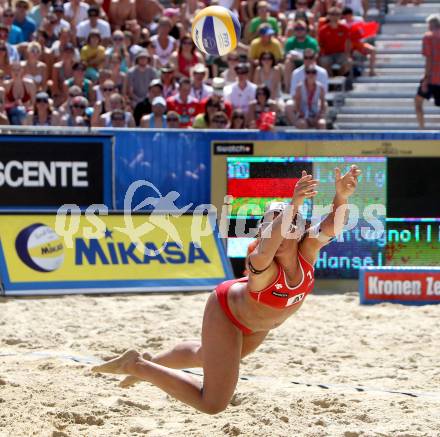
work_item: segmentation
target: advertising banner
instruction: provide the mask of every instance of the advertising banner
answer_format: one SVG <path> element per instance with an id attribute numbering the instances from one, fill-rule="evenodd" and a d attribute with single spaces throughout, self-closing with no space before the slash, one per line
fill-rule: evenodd
<path id="1" fill-rule="evenodd" d="M 75 204 L 82 207 L 94 204 L 103 204 L 112 209 L 112 140 L 110 136 L 93 135 L 87 136 L 9 135 L 0 137 L 0 208 L 55 209 L 64 204 Z"/>
<path id="2" fill-rule="evenodd" d="M 229 262 L 217 237 L 215 217 L 211 214 L 207 215 L 198 214 L 177 216 L 156 212 L 149 215 L 68 215 L 32 214 L 0 215 L 0 271 L 4 293 L 8 295 L 31 295 L 104 292 L 161 291 L 188 291 L 213 289 L 217 284 L 232 277 Z"/>
<path id="3" fill-rule="evenodd" d="M 440 267 L 369 267 L 360 269 L 359 283 L 360 299 L 360 304 L 372 304 L 384 302 L 389 302 L 413 305 L 419 305 L 436 303 L 440 303 Z"/>

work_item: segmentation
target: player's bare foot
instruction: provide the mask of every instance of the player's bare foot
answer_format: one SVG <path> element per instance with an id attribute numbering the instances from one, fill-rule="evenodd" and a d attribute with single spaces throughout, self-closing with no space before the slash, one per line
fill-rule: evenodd
<path id="1" fill-rule="evenodd" d="M 118 385 L 122 388 L 128 388 L 136 384 L 137 383 L 142 382 L 142 380 L 134 376 L 129 376 L 125 377 Z M 147 352 L 142 353 L 142 358 L 149 361 L 152 359 L 152 355 Z"/>
<path id="2" fill-rule="evenodd" d="M 128 350 L 120 356 L 116 358 L 106 362 L 100 365 L 92 367 L 93 372 L 103 373 L 120 374 L 125 374 L 129 373 L 127 370 L 130 366 L 136 362 L 141 355 L 135 350 Z"/>

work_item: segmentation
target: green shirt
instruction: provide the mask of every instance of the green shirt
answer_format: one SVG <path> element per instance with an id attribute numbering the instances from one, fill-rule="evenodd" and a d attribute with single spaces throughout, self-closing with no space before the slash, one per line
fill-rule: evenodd
<path id="1" fill-rule="evenodd" d="M 285 52 L 287 53 L 292 50 L 304 51 L 304 50 L 309 48 L 314 50 L 315 54 L 319 52 L 319 47 L 318 43 L 316 39 L 308 35 L 306 35 L 306 39 L 302 42 L 298 41 L 296 37 L 292 37 L 294 36 L 288 38 L 285 44 Z"/>
<path id="2" fill-rule="evenodd" d="M 254 18 L 251 21 L 249 28 L 250 33 L 255 33 L 257 32 L 259 27 L 263 22 L 264 21 L 258 16 Z M 276 33 L 278 36 L 279 32 L 279 28 L 277 20 L 273 17 L 268 17 L 264 22 L 269 24 L 273 29 Z"/>

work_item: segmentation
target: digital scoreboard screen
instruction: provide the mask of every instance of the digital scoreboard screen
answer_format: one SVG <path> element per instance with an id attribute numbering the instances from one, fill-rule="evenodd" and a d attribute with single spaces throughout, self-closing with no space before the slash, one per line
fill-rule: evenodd
<path id="1" fill-rule="evenodd" d="M 362 171 L 356 192 L 350 199 L 350 219 L 344 231 L 338 239 L 322 249 L 315 266 L 317 278 L 339 278 L 354 279 L 358 277 L 358 269 L 362 266 L 405 265 L 440 265 L 440 212 L 438 202 L 440 171 L 429 183 L 429 190 L 435 193 L 423 193 L 411 183 L 410 173 L 421 169 L 427 161 L 430 167 L 440 169 L 440 159 L 432 158 L 341 157 L 276 157 L 237 156 L 227 158 L 227 193 L 230 197 L 230 220 L 228 244 L 228 255 L 233 261 L 246 258 L 248 244 L 253 241 L 257 224 L 267 204 L 274 200 L 290 202 L 295 185 L 304 169 L 320 181 L 317 197 L 307 200 L 302 210 L 303 216 L 315 224 L 327 216 L 335 191 L 334 168 L 339 167 L 344 174 L 352 164 L 358 165 Z M 418 218 L 417 210 L 422 212 L 424 218 Z"/>

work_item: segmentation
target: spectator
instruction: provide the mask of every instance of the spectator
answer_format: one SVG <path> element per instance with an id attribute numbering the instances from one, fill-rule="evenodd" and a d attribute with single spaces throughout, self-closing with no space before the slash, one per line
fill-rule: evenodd
<path id="1" fill-rule="evenodd" d="M 191 82 L 189 78 L 183 77 L 180 81 L 179 85 L 179 89 L 178 93 L 174 96 L 167 98 L 167 106 L 168 110 L 174 111 L 178 113 L 180 117 L 180 127 L 188 127 L 192 125 L 195 116 L 201 112 L 199 101 L 197 99 L 190 95 L 191 91 Z"/>
<path id="2" fill-rule="evenodd" d="M 163 85 L 159 79 L 153 79 L 150 83 L 148 93 L 144 100 L 143 100 L 137 104 L 134 110 L 134 117 L 136 125 L 139 126 L 141 120 L 143 116 L 152 113 L 152 105 L 151 103 L 155 97 L 163 96 Z"/>
<path id="3" fill-rule="evenodd" d="M 246 42 L 250 43 L 253 39 L 257 37 L 260 26 L 264 23 L 267 23 L 273 30 L 275 35 L 279 35 L 279 27 L 276 18 L 270 16 L 268 5 L 267 1 L 259 1 L 257 5 L 257 16 L 252 19 L 249 23 L 245 33 L 246 37 Z"/>
<path id="4" fill-rule="evenodd" d="M 48 39 L 47 33 L 43 30 L 39 28 L 34 36 L 35 41 L 39 43 L 42 49 L 42 54 L 40 60 L 46 64 L 50 73 L 54 60 L 54 56 L 50 49 L 52 43 Z"/>
<path id="5" fill-rule="evenodd" d="M 167 121 L 165 113 L 166 109 L 166 103 L 165 99 L 161 96 L 156 96 L 152 101 L 152 113 L 143 116 L 140 123 L 140 127 L 145 128 L 167 128 Z"/>
<path id="6" fill-rule="evenodd" d="M 166 118 L 167 128 L 177 129 L 180 128 L 180 115 L 175 111 L 168 111 L 166 115 Z"/>
<path id="7" fill-rule="evenodd" d="M 4 41 L 7 49 L 8 57 L 8 58 L 11 63 L 14 62 L 19 61 L 20 58 L 17 49 L 12 45 L 8 43 L 9 31 L 8 27 L 4 24 L 0 22 L 0 41 Z"/>
<path id="8" fill-rule="evenodd" d="M 31 79 L 24 78 L 21 66 L 19 62 L 13 62 L 11 65 L 11 79 L 4 82 L 5 94 L 5 105 L 11 125 L 21 125 L 26 115 L 28 109 L 32 108 L 36 92 L 36 88 L 34 83 Z"/>
<path id="9" fill-rule="evenodd" d="M 5 98 L 4 93 L 1 93 L 0 96 L 0 125 L 2 126 L 9 125 L 9 119 L 7 113 L 5 109 Z"/>
<path id="10" fill-rule="evenodd" d="M 245 115 L 241 109 L 235 109 L 232 113 L 231 120 L 231 124 L 230 128 L 233 129 L 245 129 L 246 127 L 246 122 Z"/>
<path id="11" fill-rule="evenodd" d="M 228 118 L 232 115 L 232 106 L 230 102 L 224 98 L 224 89 L 225 83 L 223 78 L 214 77 L 212 81 L 213 93 L 210 97 L 207 97 L 201 101 L 201 111 L 204 112 L 206 105 L 209 100 L 216 102 L 220 104 L 223 111 L 227 114 Z"/>
<path id="12" fill-rule="evenodd" d="M 36 94 L 35 101 L 33 108 L 26 116 L 24 124 L 28 126 L 59 126 L 61 121 L 58 112 L 54 110 L 49 101 L 49 95 L 45 92 L 40 92 Z"/>
<path id="13" fill-rule="evenodd" d="M 169 18 L 165 17 L 160 17 L 158 24 L 157 34 L 150 38 L 155 48 L 156 53 L 159 58 L 160 67 L 165 65 L 169 63 L 172 54 L 177 48 L 177 41 L 171 36 L 169 34 L 172 28 L 171 22 Z"/>
<path id="14" fill-rule="evenodd" d="M 178 85 L 175 76 L 175 71 L 173 67 L 169 63 L 161 68 L 161 79 L 163 87 L 163 97 L 166 99 L 177 94 L 178 90 Z"/>
<path id="15" fill-rule="evenodd" d="M 129 65 L 132 65 L 135 61 L 136 55 L 140 52 L 146 49 L 143 48 L 143 47 L 135 43 L 135 40 L 132 32 L 126 30 L 125 32 L 124 30 L 124 44 L 129 54 Z"/>
<path id="16" fill-rule="evenodd" d="M 110 79 L 106 79 L 103 83 L 102 90 L 102 95 L 97 96 L 97 100 L 95 103 L 93 110 L 93 114 L 91 118 L 91 125 L 94 127 L 100 126 L 100 116 L 111 111 L 111 103 L 110 101 L 111 97 L 115 92 L 115 86 L 114 82 Z"/>
<path id="17" fill-rule="evenodd" d="M 315 53 L 319 53 L 319 46 L 316 39 L 307 34 L 307 26 L 305 21 L 299 20 L 294 23 L 294 35 L 288 38 L 285 43 L 285 51 L 286 55 L 285 68 L 285 73 L 284 77 L 286 86 L 288 85 L 291 77 L 292 71 L 303 64 L 304 51 L 309 48 L 313 50 Z"/>
<path id="18" fill-rule="evenodd" d="M 26 52 L 27 53 L 27 57 L 26 61 L 22 62 L 22 69 L 24 77 L 33 80 L 38 90 L 46 91 L 47 87 L 47 83 L 48 75 L 47 65 L 39 60 L 41 56 L 42 52 L 40 44 L 37 42 L 32 42 L 28 44 Z"/>
<path id="19" fill-rule="evenodd" d="M 123 96 L 115 92 L 110 98 L 110 107 L 111 111 L 105 113 L 100 116 L 100 125 L 103 127 L 135 127 L 135 123 L 131 112 L 125 110 L 125 104 Z"/>
<path id="20" fill-rule="evenodd" d="M 61 121 L 61 125 L 65 126 L 74 127 L 86 127 L 90 126 L 90 121 L 88 116 L 86 112 L 88 105 L 88 100 L 84 97 L 80 95 L 72 98 L 69 112 L 63 116 Z"/>
<path id="21" fill-rule="evenodd" d="M 248 80 L 249 74 L 249 64 L 241 63 L 236 66 L 236 72 L 238 78 L 236 82 L 232 84 L 225 87 L 225 98 L 230 101 L 234 109 L 238 108 L 242 110 L 247 114 L 249 107 L 249 102 L 255 98 L 256 85 Z"/>
<path id="22" fill-rule="evenodd" d="M 342 0 L 342 6 L 345 8 L 350 8 L 353 12 L 354 15 L 358 16 L 365 17 L 368 11 L 369 4 L 369 0 Z"/>
<path id="23" fill-rule="evenodd" d="M 2 70 L 4 78 L 10 78 L 11 74 L 11 69 L 10 62 L 8 54 L 7 46 L 5 41 L 0 40 L 0 69 Z"/>
<path id="24" fill-rule="evenodd" d="M 433 14 L 427 17 L 428 29 L 423 38 L 422 45 L 422 53 L 425 58 L 425 69 L 424 76 L 421 81 L 415 97 L 415 109 L 420 129 L 424 129 L 425 125 L 423 107 L 424 99 L 429 100 L 433 97 L 435 106 L 440 106 L 440 14 Z"/>
<path id="25" fill-rule="evenodd" d="M 15 16 L 15 14 L 12 8 L 8 6 L 3 10 L 2 16 L 4 24 L 9 28 L 8 43 L 12 45 L 20 44 L 20 43 L 24 42 L 24 37 L 21 28 L 13 24 Z"/>
<path id="26" fill-rule="evenodd" d="M 128 72 L 128 69 L 131 64 L 130 56 L 124 40 L 124 34 L 121 30 L 117 30 L 113 32 L 112 38 L 112 42 L 111 46 L 106 49 L 106 55 L 109 60 L 114 53 L 120 57 L 119 67 L 122 73 Z"/>
<path id="27" fill-rule="evenodd" d="M 206 84 L 207 70 L 204 64 L 200 63 L 195 66 L 192 70 L 192 82 L 191 95 L 199 101 L 201 101 L 206 98 L 211 96 L 213 92 L 212 87 Z"/>
<path id="28" fill-rule="evenodd" d="M 417 6 L 421 4 L 422 2 L 422 0 L 400 0 L 399 3 L 400 5 L 405 6 L 408 4 L 412 4 L 411 3 Z"/>
<path id="29" fill-rule="evenodd" d="M 182 39 L 185 35 L 185 29 L 183 25 L 180 21 L 180 10 L 177 8 L 168 8 L 164 10 L 163 15 L 170 19 L 172 27 L 169 34 L 177 40 L 181 42 Z"/>
<path id="30" fill-rule="evenodd" d="M 21 29 L 23 36 L 25 41 L 30 41 L 32 35 L 36 29 L 36 25 L 33 19 L 27 16 L 29 9 L 29 4 L 28 0 L 18 0 L 15 5 L 15 15 L 14 24 Z"/>
<path id="31" fill-rule="evenodd" d="M 221 74 L 221 76 L 224 80 L 226 85 L 234 83 L 237 79 L 237 75 L 235 71 L 235 68 L 238 64 L 240 59 L 238 53 L 236 52 L 232 52 L 227 55 L 227 63 L 228 67 Z"/>
<path id="32" fill-rule="evenodd" d="M 267 24 L 262 24 L 258 31 L 260 36 L 252 41 L 249 50 L 249 58 L 252 60 L 258 60 L 263 52 L 269 52 L 273 54 L 276 61 L 280 61 L 283 57 L 283 52 L 281 44 L 277 39 L 272 37 L 275 33 L 273 29 Z"/>
<path id="33" fill-rule="evenodd" d="M 147 51 L 142 51 L 136 56 L 135 65 L 128 71 L 128 94 L 134 108 L 138 103 L 144 99 L 148 92 L 150 82 L 157 77 L 157 71 L 150 65 L 151 57 Z"/>
<path id="34" fill-rule="evenodd" d="M 194 120 L 192 127 L 199 129 L 205 129 L 210 127 L 213 115 L 219 111 L 222 111 L 223 108 L 221 104 L 217 99 L 211 97 L 207 99 L 207 100 L 204 106 L 204 112 L 197 115 Z"/>
<path id="35" fill-rule="evenodd" d="M 50 11 L 42 20 L 39 30 L 43 31 L 45 34 L 45 40 L 44 45 L 49 48 L 58 40 L 58 35 L 55 30 L 57 25 L 57 19 L 55 15 Z"/>
<path id="36" fill-rule="evenodd" d="M 80 54 L 79 50 L 75 47 L 73 43 L 75 42 L 71 31 L 66 29 L 61 29 L 58 39 L 52 44 L 50 51 L 54 58 L 58 61 L 62 58 L 62 54 L 65 47 L 69 45 L 69 50 L 72 50 L 73 57 L 72 58 L 73 61 L 80 61 Z"/>
<path id="37" fill-rule="evenodd" d="M 136 20 L 136 6 L 134 0 L 110 0 L 110 4 L 108 14 L 108 19 L 112 29 L 119 29 L 123 28 L 127 20 Z"/>
<path id="38" fill-rule="evenodd" d="M 111 76 L 119 93 L 123 95 L 127 95 L 128 85 L 127 74 L 123 70 L 121 66 L 122 59 L 119 53 L 113 53 L 110 57 L 109 66 L 111 70 Z"/>
<path id="39" fill-rule="evenodd" d="M 67 79 L 72 78 L 73 74 L 74 57 L 75 49 L 71 43 L 67 43 L 62 50 L 62 56 L 60 61 L 54 64 L 52 71 L 52 96 L 57 107 L 64 102 L 67 96 L 66 91 L 68 90 L 64 87 L 64 83 Z"/>
<path id="40" fill-rule="evenodd" d="M 292 75 L 289 87 L 291 95 L 294 96 L 297 85 L 305 80 L 305 68 L 313 66 L 317 71 L 317 81 L 321 83 L 324 87 L 325 92 L 328 93 L 328 82 L 329 80 L 327 70 L 321 67 L 316 64 L 317 60 L 317 56 L 315 52 L 311 49 L 306 49 L 304 52 L 304 58 L 303 56 L 304 63 L 300 68 L 295 69 Z"/>
<path id="41" fill-rule="evenodd" d="M 291 37 L 294 33 L 294 27 L 297 21 L 303 21 L 306 25 L 306 31 L 310 36 L 315 36 L 315 18 L 313 13 L 310 9 L 308 0 L 296 0 L 295 4 L 296 8 L 293 17 L 293 23 L 292 21 L 287 24 L 286 37 Z"/>
<path id="42" fill-rule="evenodd" d="M 89 34 L 87 38 L 87 43 L 81 49 L 80 55 L 81 57 L 81 61 L 84 62 L 87 67 L 86 72 L 86 77 L 95 82 L 98 78 L 100 67 L 101 69 L 103 65 L 105 60 L 105 48 L 101 44 L 101 38 L 100 33 L 96 29 L 92 29 Z"/>
<path id="43" fill-rule="evenodd" d="M 320 46 L 320 55 L 319 62 L 321 66 L 325 68 L 330 76 L 332 73 L 332 67 L 338 66 L 338 75 L 344 75 L 348 73 L 351 67 L 351 48 L 350 35 L 348 27 L 340 22 L 341 13 L 341 9 L 337 7 L 331 7 L 328 16 L 328 22 L 321 27 L 318 33 L 318 38 Z"/>
<path id="44" fill-rule="evenodd" d="M 73 72 L 73 76 L 65 81 L 64 88 L 65 86 L 65 94 L 71 86 L 75 85 L 79 86 L 82 91 L 82 95 L 91 101 L 93 96 L 92 93 L 92 83 L 89 79 L 85 77 L 86 65 L 82 62 L 75 62 L 72 67 Z"/>
<path id="45" fill-rule="evenodd" d="M 79 23 L 87 20 L 88 16 L 88 11 L 89 5 L 85 2 L 78 0 L 71 0 L 68 2 L 64 3 L 64 17 L 68 20 L 70 24 L 76 28 Z"/>
<path id="46" fill-rule="evenodd" d="M 276 61 L 273 53 L 269 52 L 263 52 L 260 56 L 259 60 L 259 64 L 254 73 L 254 78 L 253 82 L 258 85 L 262 85 L 263 84 L 267 86 L 273 99 L 278 100 L 281 96 L 281 91 L 282 75 L 280 67 L 276 65 Z"/>
<path id="47" fill-rule="evenodd" d="M 342 10 L 343 22 L 350 28 L 351 48 L 352 52 L 357 52 L 365 57 L 369 56 L 369 76 L 375 76 L 376 49 L 372 45 L 362 41 L 363 35 L 363 31 L 361 27 L 352 26 L 363 21 L 362 17 L 355 17 L 351 8 L 347 7 Z"/>
<path id="48" fill-rule="evenodd" d="M 111 36 L 110 25 L 105 21 L 99 17 L 100 10 L 98 6 L 94 5 L 90 5 L 88 9 L 88 19 L 81 22 L 77 24 L 77 37 L 80 43 L 84 42 L 88 37 L 92 29 L 98 30 L 105 45 L 110 41 Z"/>
<path id="49" fill-rule="evenodd" d="M 258 127 L 261 121 L 261 115 L 264 113 L 271 112 L 278 113 L 279 109 L 275 101 L 269 97 L 271 97 L 269 88 L 265 85 L 259 85 L 256 90 L 255 98 L 250 102 L 249 108 L 247 116 L 247 124 L 250 128 L 254 128 Z"/>
<path id="50" fill-rule="evenodd" d="M 110 70 L 106 69 L 101 69 L 99 73 L 98 83 L 94 85 L 93 86 L 93 92 L 94 100 L 104 100 L 104 90 L 103 92 L 104 83 L 108 80 L 112 80 L 112 75 Z"/>
<path id="51" fill-rule="evenodd" d="M 190 72 L 193 67 L 198 64 L 203 64 L 204 62 L 203 58 L 196 48 L 195 44 L 193 42 L 191 35 L 185 35 L 180 41 L 179 47 L 178 51 L 173 53 L 170 59 L 170 63 L 174 66 L 178 78 L 182 76 L 190 77 Z"/>
<path id="52" fill-rule="evenodd" d="M 222 111 L 218 111 L 214 113 L 214 114 L 209 125 L 210 130 L 211 129 L 227 129 L 229 125 L 229 120 L 226 114 Z"/>
<path id="53" fill-rule="evenodd" d="M 317 69 L 312 66 L 305 68 L 305 81 L 300 83 L 296 88 L 295 95 L 295 106 L 297 113 L 297 119 L 295 124 L 298 129 L 306 129 L 310 128 L 321 129 L 325 129 L 326 125 L 325 116 L 326 108 L 325 91 L 323 85 L 316 80 L 317 74 Z"/>
<path id="54" fill-rule="evenodd" d="M 80 87 L 76 85 L 72 85 L 68 90 L 67 98 L 58 108 L 58 112 L 64 116 L 65 115 L 71 115 L 72 113 L 72 103 L 74 98 L 80 96 L 82 96 L 82 91 Z"/>
<path id="55" fill-rule="evenodd" d="M 147 39 L 143 44 L 144 48 L 147 50 L 150 55 L 152 59 L 152 65 L 155 69 L 160 70 L 161 66 L 159 58 L 156 53 L 156 48 L 155 46 L 150 39 Z M 165 64 L 168 65 L 170 64 Z"/>
<path id="56" fill-rule="evenodd" d="M 62 30 L 66 30 L 71 31 L 71 26 L 69 22 L 64 18 L 64 5 L 61 3 L 56 3 L 52 6 L 51 10 L 52 14 L 56 17 L 55 28 L 54 26 L 54 31 L 57 36 L 59 36 Z"/>
<path id="57" fill-rule="evenodd" d="M 39 3 L 32 7 L 29 13 L 29 17 L 33 20 L 37 28 L 41 26 L 43 19 L 49 14 L 51 3 L 50 5 L 50 0 L 41 0 Z"/>
<path id="58" fill-rule="evenodd" d="M 139 23 L 143 26 L 147 28 L 151 28 L 155 25 L 154 20 L 157 17 L 163 15 L 164 8 L 163 7 L 158 0 L 136 0 L 136 16 Z"/>

